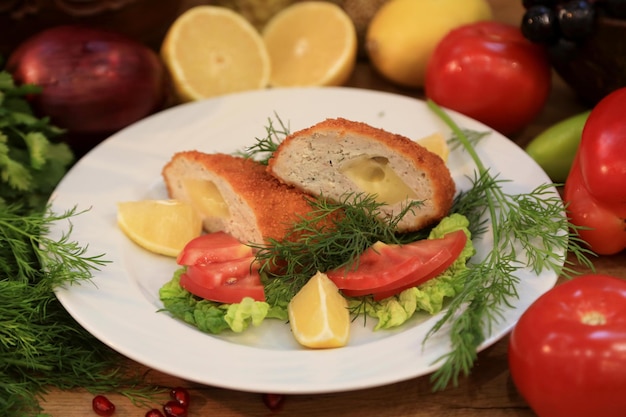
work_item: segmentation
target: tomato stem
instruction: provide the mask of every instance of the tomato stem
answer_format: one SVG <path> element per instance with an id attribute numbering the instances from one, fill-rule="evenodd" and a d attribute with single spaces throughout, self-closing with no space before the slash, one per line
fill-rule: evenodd
<path id="1" fill-rule="evenodd" d="M 598 311 L 589 311 L 582 314 L 581 319 L 581 323 L 592 326 L 605 325 L 606 323 L 606 316 L 602 313 Z"/>

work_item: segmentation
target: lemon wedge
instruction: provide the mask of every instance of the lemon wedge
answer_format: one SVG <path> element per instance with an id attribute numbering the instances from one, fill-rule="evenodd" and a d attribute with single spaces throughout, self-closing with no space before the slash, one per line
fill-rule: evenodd
<path id="1" fill-rule="evenodd" d="M 347 300 L 340 294 L 338 288 L 325 274 L 317 272 L 292 299 L 288 306 L 288 312 L 290 327 L 295 338 L 301 345 L 311 348 L 333 348 L 345 346 L 348 342 L 350 330 L 350 317 Z"/>
<path id="2" fill-rule="evenodd" d="M 155 253 L 172 257 L 176 257 L 188 242 L 202 233 L 202 220 L 195 210 L 190 204 L 175 200 L 140 200 L 136 201 L 118 202 L 117 207 L 117 223 L 126 236 L 143 248 Z"/>
<path id="3" fill-rule="evenodd" d="M 444 162 L 447 162 L 450 151 L 449 147 L 444 136 L 441 133 L 437 132 L 430 135 L 417 140 L 417 143 L 424 147 L 431 152 L 436 154 L 442 158 Z"/>

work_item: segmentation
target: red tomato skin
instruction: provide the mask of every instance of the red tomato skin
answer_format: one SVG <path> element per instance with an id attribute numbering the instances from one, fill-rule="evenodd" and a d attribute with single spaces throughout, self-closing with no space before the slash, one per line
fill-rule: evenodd
<path id="1" fill-rule="evenodd" d="M 559 285 L 546 293 L 533 303 L 523 314 L 511 333 L 508 355 L 511 376 L 520 393 L 539 417 L 623 417 L 626 411 L 626 396 L 623 391 L 626 384 L 626 280 L 605 275 L 585 275 Z M 594 325 L 584 323 L 582 318 L 589 312 L 597 312 L 605 317 L 605 323 Z"/>
<path id="2" fill-rule="evenodd" d="M 183 289 L 199 297 L 212 301 L 230 304 L 240 302 L 245 297 L 250 297 L 257 301 L 265 301 L 264 288 L 260 280 L 259 267 L 251 248 L 230 235 L 223 232 L 218 232 L 203 235 L 191 240 L 180 253 L 177 259 L 178 264 L 187 266 L 185 273 L 180 276 L 180 284 Z"/>
<path id="3" fill-rule="evenodd" d="M 266 301 L 264 289 L 261 283 L 258 273 L 255 272 L 244 277 L 240 277 L 235 283 L 222 285 L 210 286 L 204 285 L 202 281 L 195 281 L 188 273 L 183 273 L 180 278 L 180 283 L 181 287 L 192 294 L 207 300 L 228 304 L 239 303 L 246 297 L 250 297 L 256 301 Z"/>
<path id="4" fill-rule="evenodd" d="M 551 68 L 545 49 L 526 40 L 518 27 L 494 21 L 483 21 L 462 26 L 449 32 L 437 45 L 428 63 L 425 82 L 425 95 L 442 106 L 459 112 L 473 118 L 506 135 L 519 131 L 533 120 L 542 109 L 548 97 L 551 87 Z"/>
<path id="5" fill-rule="evenodd" d="M 178 256 L 176 261 L 180 265 L 193 265 L 227 261 L 248 257 L 253 255 L 252 248 L 244 244 L 229 234 L 222 232 L 213 232 L 215 233 L 204 234 L 195 238 L 188 242 Z"/>
<path id="6" fill-rule="evenodd" d="M 626 218 L 626 123 L 624 117 L 624 108 L 626 108 L 626 88 L 621 88 L 608 95 L 597 104 L 592 111 L 584 127 L 579 148 L 580 167 L 585 184 L 591 195 L 600 201 L 613 207 L 613 211 L 617 210 L 621 217 Z"/>
<path id="7" fill-rule="evenodd" d="M 600 255 L 609 255 L 621 252 L 626 246 L 626 219 L 618 215 L 618 209 L 602 203 L 592 196 L 584 182 L 583 175 L 578 157 L 576 157 L 564 188 L 563 198 L 567 205 L 568 215 L 571 223 L 585 228 L 579 229 L 578 233 L 594 252 Z M 626 188 L 626 184 L 622 187 Z"/>
<path id="8" fill-rule="evenodd" d="M 231 285 L 236 282 L 240 278 L 245 278 L 252 274 L 258 274 L 259 266 L 252 255 L 251 257 L 216 263 L 191 265 L 187 267 L 186 274 L 196 282 L 210 288 L 225 285 Z"/>
<path id="9" fill-rule="evenodd" d="M 346 296 L 361 296 L 371 294 L 378 300 L 394 295 L 408 288 L 416 286 L 441 273 L 458 258 L 468 238 L 463 230 L 449 233 L 440 239 L 429 239 L 417 241 L 406 245 L 386 245 L 370 248 L 362 254 L 357 269 L 347 270 L 343 268 L 327 271 L 327 275 Z"/>

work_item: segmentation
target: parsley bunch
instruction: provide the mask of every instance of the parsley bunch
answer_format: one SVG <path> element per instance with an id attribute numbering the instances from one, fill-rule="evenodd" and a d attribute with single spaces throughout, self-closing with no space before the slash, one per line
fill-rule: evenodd
<path id="1" fill-rule="evenodd" d="M 63 130 L 50 124 L 48 118 L 40 118 L 34 115 L 27 99 L 28 95 L 39 93 L 39 88 L 31 85 L 16 86 L 10 74 L 5 71 L 0 71 L 0 205 L 19 203 L 27 211 L 42 210 L 50 194 L 73 161 L 73 153 L 67 144 L 58 140 L 61 136 Z"/>

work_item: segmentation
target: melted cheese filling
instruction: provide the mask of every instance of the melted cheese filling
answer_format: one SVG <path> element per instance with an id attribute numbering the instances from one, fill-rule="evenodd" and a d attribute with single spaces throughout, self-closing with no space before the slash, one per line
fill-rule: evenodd
<path id="1" fill-rule="evenodd" d="M 212 217 L 228 217 L 229 213 L 228 207 L 217 187 L 213 182 L 199 179 L 190 179 L 192 178 L 184 180 L 184 187 L 187 195 L 191 201 L 192 205 L 200 212 L 203 217 L 209 216 Z"/>
<path id="2" fill-rule="evenodd" d="M 392 205 L 407 199 L 415 199 L 417 195 L 396 173 L 389 165 L 389 160 L 385 157 L 365 155 L 354 159 L 341 166 L 340 171 L 356 185 L 362 191 L 376 196 L 375 200 L 380 203 Z"/>

